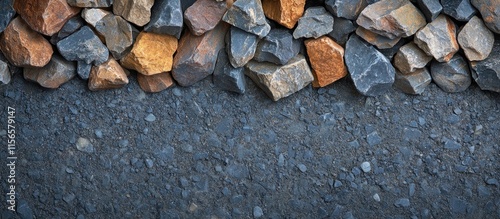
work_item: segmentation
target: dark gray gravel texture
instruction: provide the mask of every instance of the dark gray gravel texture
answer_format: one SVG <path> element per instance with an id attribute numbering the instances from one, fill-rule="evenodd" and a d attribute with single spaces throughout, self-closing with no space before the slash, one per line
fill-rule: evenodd
<path id="1" fill-rule="evenodd" d="M 445 93 L 432 83 L 421 96 L 410 96 L 393 89 L 379 97 L 366 97 L 357 93 L 351 81 L 343 79 L 327 87 L 316 90 L 310 86 L 287 98 L 274 103 L 249 80 L 246 95 L 239 95 L 218 90 L 208 78 L 190 87 L 174 87 L 157 94 L 146 94 L 141 91 L 133 73 L 129 85 L 119 90 L 90 92 L 83 80 L 76 78 L 56 90 L 48 90 L 22 79 L 20 74 L 15 75 L 11 84 L 0 87 L 1 120 L 0 141 L 5 146 L 7 106 L 16 107 L 17 151 L 18 156 L 16 193 L 18 204 L 17 215 L 12 215 L 1 205 L 2 218 L 304 218 L 500 218 L 500 93 L 483 92 L 474 84 L 464 92 L 453 94 Z M 2 193 L 7 191 L 6 147 L 2 147 L 0 154 L 2 161 L 0 178 Z M 80 138 L 89 140 L 94 149 L 90 152 L 80 151 L 76 146 Z"/>

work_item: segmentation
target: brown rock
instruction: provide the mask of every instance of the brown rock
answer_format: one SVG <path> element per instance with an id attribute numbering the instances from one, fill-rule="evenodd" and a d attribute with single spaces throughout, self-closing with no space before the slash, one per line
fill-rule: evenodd
<path id="1" fill-rule="evenodd" d="M 472 5 L 477 8 L 480 12 L 483 19 L 487 27 L 494 32 L 498 34 L 500 34 L 500 1 L 498 0 L 471 0 Z"/>
<path id="2" fill-rule="evenodd" d="M 415 34 L 414 41 L 426 54 L 434 57 L 437 61 L 442 62 L 448 62 L 459 49 L 458 43 L 456 37 L 456 27 L 451 19 L 444 15 L 440 15 L 433 21 L 420 30 Z"/>
<path id="3" fill-rule="evenodd" d="M 55 33 L 57 33 L 70 18 L 79 13 L 80 9 L 72 7 L 67 4 L 66 0 L 14 0 L 14 8 L 18 14 L 22 15 L 21 16 L 32 29 L 47 36 L 51 36 Z"/>
<path id="4" fill-rule="evenodd" d="M 11 64 L 21 67 L 43 67 L 50 61 L 53 51 L 51 44 L 40 34 L 34 31 L 19 17 L 17 17 L 11 22 L 0 36 L 0 49 Z"/>
<path id="5" fill-rule="evenodd" d="M 220 22 L 223 16 L 232 2 L 227 2 L 223 0 L 219 1 L 209 0 L 198 0 L 184 12 L 184 19 L 186 24 L 194 35 L 199 36 L 212 29 Z"/>
<path id="6" fill-rule="evenodd" d="M 174 83 L 170 73 L 168 72 L 164 72 L 162 73 L 149 76 L 148 76 L 140 74 L 137 75 L 137 79 L 140 86 L 143 91 L 152 93 L 156 92 L 160 92 L 174 85 Z"/>
<path id="7" fill-rule="evenodd" d="M 59 88 L 63 84 L 69 81 L 76 76 L 76 70 L 75 63 L 66 60 L 62 57 L 58 55 L 54 55 L 49 63 L 43 67 L 28 67 L 24 68 L 23 74 L 25 79 L 31 81 L 35 82 L 39 84 L 43 87 L 52 89 Z"/>
<path id="8" fill-rule="evenodd" d="M 424 68 L 433 58 L 429 56 L 417 46 L 414 42 L 410 42 L 399 49 L 394 58 L 394 66 L 403 74 L 407 74 L 415 71 L 418 69 Z"/>
<path id="9" fill-rule="evenodd" d="M 344 53 L 344 49 L 339 45 L 327 36 L 324 36 L 317 39 L 310 39 L 305 41 L 305 44 L 311 65 L 313 70 L 312 72 L 314 76 L 313 87 L 323 87 L 328 85 L 346 76 L 347 74 L 347 69 L 343 59 Z"/>
<path id="10" fill-rule="evenodd" d="M 154 3 L 154 0 L 114 0 L 113 7 L 113 13 L 121 16 L 125 19 L 139 26 L 143 26 L 150 21 L 151 13 L 151 9 Z"/>
<path id="11" fill-rule="evenodd" d="M 461 30 L 458 35 L 458 41 L 465 54 L 469 61 L 479 61 L 483 60 L 487 58 L 491 52 L 493 48 L 495 40 L 494 35 L 485 25 L 481 19 L 474 15 L 469 21 Z"/>
<path id="12" fill-rule="evenodd" d="M 386 49 L 391 48 L 399 42 L 401 38 L 397 38 L 391 39 L 368 30 L 360 26 L 356 29 L 356 34 L 362 38 L 369 43 L 375 46 L 379 49 Z"/>
<path id="13" fill-rule="evenodd" d="M 141 32 L 137 38 L 130 53 L 125 56 L 121 61 L 121 64 L 126 68 L 135 70 L 144 75 L 152 75 L 171 71 L 172 67 L 173 54 L 177 50 L 178 42 L 174 36 L 157 34 L 153 33 Z"/>
<path id="14" fill-rule="evenodd" d="M 299 19 L 303 14 L 306 0 L 262 0 L 262 4 L 265 15 L 270 19 L 275 21 L 287 28 L 291 29 L 295 26 Z"/>
<path id="15" fill-rule="evenodd" d="M 106 62 L 97 66 L 93 66 L 89 78 L 88 86 L 91 91 L 111 89 L 120 88 L 129 83 L 127 76 L 124 70 L 117 61 L 112 58 L 108 58 L 110 59 Z"/>
<path id="16" fill-rule="evenodd" d="M 85 8 L 84 10 L 83 8 L 81 15 L 84 20 L 93 27 L 95 27 L 98 21 L 99 21 L 107 15 L 112 13 L 110 12 L 102 9 L 96 8 Z"/>

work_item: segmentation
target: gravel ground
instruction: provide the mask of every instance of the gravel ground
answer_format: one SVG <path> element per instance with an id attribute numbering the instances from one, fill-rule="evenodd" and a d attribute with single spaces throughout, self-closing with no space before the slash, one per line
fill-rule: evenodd
<path id="1" fill-rule="evenodd" d="M 447 94 L 432 83 L 422 96 L 410 96 L 394 90 L 376 98 L 360 96 L 347 78 L 318 91 L 309 87 L 278 102 L 273 102 L 249 80 L 246 95 L 237 95 L 218 90 L 208 79 L 187 88 L 177 86 L 158 94 L 144 94 L 134 78 L 124 89 L 91 93 L 81 79 L 74 79 L 57 90 L 47 90 L 26 81 L 18 73 L 11 84 L 0 88 L 1 115 L 0 140 L 6 145 L 7 105 L 16 108 L 16 151 L 18 157 L 16 171 L 17 215 L 13 216 L 5 207 L 1 210 L 3 218 L 57 218 L 356 218 L 500 218 L 500 137 L 500 94 L 482 91 L 475 85 L 460 94 Z M 1 188 L 7 194 L 7 151 L 4 146 L 0 153 L 4 163 L 1 170 Z"/>

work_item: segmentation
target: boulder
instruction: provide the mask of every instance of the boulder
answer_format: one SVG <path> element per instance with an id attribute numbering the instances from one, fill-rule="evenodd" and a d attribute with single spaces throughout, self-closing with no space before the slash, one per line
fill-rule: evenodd
<path id="1" fill-rule="evenodd" d="M 115 59 L 119 60 L 129 53 L 132 47 L 134 40 L 138 33 L 138 30 L 121 17 L 111 14 L 109 14 L 99 21 L 97 22 L 95 27 L 97 31 L 100 35 L 104 37 L 106 46 L 111 53 Z"/>
<path id="2" fill-rule="evenodd" d="M 351 20 L 356 20 L 359 15 L 363 9 L 367 6 L 367 4 L 366 0 L 326 0 L 325 2 L 325 6 L 327 10 L 331 12 L 334 16 L 343 18 Z"/>
<path id="3" fill-rule="evenodd" d="M 111 57 L 109 57 L 109 60 L 103 63 L 96 66 L 93 66 L 90 75 L 88 82 L 88 86 L 91 91 L 105 90 L 110 89 L 120 88 L 129 83 L 127 76 L 123 68 L 119 64 L 118 62 Z"/>
<path id="4" fill-rule="evenodd" d="M 300 42 L 292 37 L 292 36 L 287 29 L 272 29 L 268 35 L 259 42 L 254 57 L 255 61 L 263 62 L 265 61 L 274 63 L 279 65 L 283 65 L 298 54 L 300 50 Z"/>
<path id="5" fill-rule="evenodd" d="M 408 74 L 417 70 L 425 67 L 433 58 L 429 56 L 417 46 L 414 42 L 410 42 L 399 49 L 394 58 L 394 66 L 403 74 Z"/>
<path id="6" fill-rule="evenodd" d="M 262 4 L 265 16 L 272 20 L 273 20 L 287 28 L 291 29 L 295 26 L 299 19 L 303 15 L 306 2 L 306 0 L 262 0 Z"/>
<path id="7" fill-rule="evenodd" d="M 460 55 L 456 54 L 447 62 L 441 62 L 433 61 L 431 64 L 431 75 L 433 80 L 443 91 L 451 93 L 460 92 L 464 91 L 470 86 L 471 82 L 471 75 L 467 61 Z"/>
<path id="8" fill-rule="evenodd" d="M 149 75 L 137 74 L 137 79 L 140 86 L 143 91 L 151 93 L 155 93 L 160 92 L 174 85 L 174 82 L 171 76 L 171 72 L 164 72 L 162 73 L 153 75 Z"/>
<path id="9" fill-rule="evenodd" d="M 247 32 L 252 33 L 262 38 L 266 36 L 269 32 L 271 28 L 267 22 L 264 13 L 261 2 L 260 0 L 238 0 L 229 8 L 223 17 L 222 20 L 233 26 L 237 27 Z"/>
<path id="10" fill-rule="evenodd" d="M 203 34 L 208 31 L 212 30 L 221 20 L 228 8 L 228 3 L 224 0 L 219 1 L 209 0 L 198 0 L 184 12 L 184 19 L 186 24 L 190 30 L 194 35 L 199 36 Z M 208 11 L 211 13 L 206 13 Z"/>
<path id="11" fill-rule="evenodd" d="M 43 67 L 28 67 L 24 68 L 23 75 L 26 80 L 35 82 L 42 86 L 42 87 L 54 89 L 59 88 L 63 84 L 73 79 L 76 75 L 76 69 L 74 63 L 66 60 L 62 57 L 58 55 L 53 55 L 51 60 L 48 64 Z"/>
<path id="12" fill-rule="evenodd" d="M 309 39 L 305 41 L 305 45 L 307 50 L 307 54 L 313 71 L 312 72 L 314 76 L 313 87 L 324 87 L 346 76 L 347 74 L 347 68 L 344 62 L 344 49 L 339 45 L 327 36 L 322 37 L 317 39 Z"/>
<path id="13" fill-rule="evenodd" d="M 488 29 L 481 19 L 474 15 L 469 21 L 460 31 L 458 35 L 458 42 L 460 46 L 464 51 L 465 55 L 469 61 L 480 61 L 486 59 L 490 54 L 492 50 L 495 40 L 494 34 Z"/>
<path id="14" fill-rule="evenodd" d="M 494 46 L 490 55 L 485 60 L 475 62 L 471 62 L 472 74 L 473 78 L 482 90 L 487 90 L 496 92 L 500 92 L 500 37 L 497 36 Z"/>
<path id="15" fill-rule="evenodd" d="M 440 16 L 420 30 L 415 34 L 414 41 L 416 45 L 417 45 L 427 54 L 434 57 L 437 61 L 442 62 L 446 62 L 450 60 L 453 56 L 459 49 L 458 43 L 456 39 L 456 27 L 451 19 L 444 15 L 440 15 Z"/>
<path id="16" fill-rule="evenodd" d="M 418 95 L 422 94 L 427 86 L 431 83 L 432 79 L 430 74 L 427 68 L 418 69 L 411 73 L 404 74 L 400 73 L 402 72 L 396 71 L 394 86 L 398 89 L 407 94 Z"/>
<path id="17" fill-rule="evenodd" d="M 381 35 L 377 34 L 366 29 L 360 26 L 356 29 L 356 34 L 363 39 L 369 43 L 375 46 L 379 49 L 386 49 L 394 47 L 401 39 L 402 38 L 397 38 L 391 39 Z"/>
<path id="18" fill-rule="evenodd" d="M 254 57 L 257 47 L 259 39 L 256 35 L 246 32 L 238 28 L 232 26 L 228 32 L 228 35 L 226 41 L 226 47 L 230 62 L 235 68 L 242 67 L 250 60 Z"/>
<path id="19" fill-rule="evenodd" d="M 151 10 L 151 20 L 144 28 L 145 31 L 160 34 L 166 34 L 174 36 L 179 39 L 181 35 L 183 26 L 183 13 L 180 0 L 170 0 L 166 1 L 156 1 Z"/>
<path id="20" fill-rule="evenodd" d="M 107 61 L 109 56 L 109 52 L 105 45 L 104 45 L 93 31 L 88 26 L 84 26 L 78 31 L 74 33 L 62 40 L 57 43 L 57 47 L 59 51 L 64 58 L 69 61 L 74 61 L 83 62 L 87 64 L 91 64 L 98 65 L 103 63 Z"/>
<path id="21" fill-rule="evenodd" d="M 151 9 L 154 3 L 154 0 L 114 0 L 113 5 L 113 13 L 121 16 L 128 21 L 136 25 L 141 27 L 145 25 L 150 21 L 151 13 Z"/>
<path id="22" fill-rule="evenodd" d="M 235 68 L 230 64 L 228 55 L 224 49 L 219 51 L 218 57 L 213 76 L 213 81 L 216 86 L 223 90 L 224 90 L 241 94 L 244 94 L 246 89 L 246 84 L 244 71 L 246 70 L 243 67 Z"/>
<path id="23" fill-rule="evenodd" d="M 52 35 L 50 42 L 54 45 L 55 45 L 61 40 L 75 32 L 83 26 L 85 25 L 85 21 L 79 16 L 75 16 L 66 22 L 65 24 L 57 34 Z"/>
<path id="24" fill-rule="evenodd" d="M 496 0 L 471 0 L 472 5 L 479 10 L 484 21 L 487 27 L 494 32 L 498 34 L 500 34 L 500 14 L 499 10 L 500 6 L 500 1 Z"/>
<path id="25" fill-rule="evenodd" d="M 448 15 L 454 18 L 459 21 L 463 21 L 466 22 L 476 14 L 476 9 L 471 5 L 470 0 L 440 0 L 442 5 L 444 14 Z"/>
<path id="26" fill-rule="evenodd" d="M 301 38 L 318 38 L 331 32 L 333 29 L 334 20 L 332 15 L 323 7 L 319 6 L 320 7 L 313 7 L 306 9 L 304 15 L 299 19 L 297 27 L 293 33 L 293 37 L 296 39 Z"/>

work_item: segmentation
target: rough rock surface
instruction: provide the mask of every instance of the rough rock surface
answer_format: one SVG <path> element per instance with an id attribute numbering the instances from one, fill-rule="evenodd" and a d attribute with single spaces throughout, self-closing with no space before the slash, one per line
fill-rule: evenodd
<path id="1" fill-rule="evenodd" d="M 484 60 L 476 62 L 471 62 L 472 71 L 472 75 L 475 81 L 479 86 L 483 90 L 487 90 L 491 91 L 500 92 L 500 37 L 497 36 L 494 47 L 489 57 Z"/>
<path id="2" fill-rule="evenodd" d="M 304 16 L 299 19 L 298 24 L 296 28 L 293 33 L 293 37 L 296 39 L 301 38 L 318 38 L 331 32 L 333 29 L 334 20 L 332 15 L 323 7 L 312 7 L 305 10 Z"/>
<path id="3" fill-rule="evenodd" d="M 356 29 L 356 34 L 362 38 L 369 43 L 375 46 L 379 49 L 386 49 L 394 47 L 401 39 L 402 38 L 397 38 L 391 39 L 387 37 L 377 34 L 364 28 L 360 26 Z"/>
<path id="4" fill-rule="evenodd" d="M 260 0 L 239 0 L 234 2 L 232 6 L 228 9 L 222 20 L 226 22 L 247 32 L 257 35 L 261 38 L 265 37 L 269 32 L 271 28 L 267 22 L 264 13 L 261 2 Z"/>
<path id="5" fill-rule="evenodd" d="M 351 20 L 340 18 L 334 17 L 334 21 L 333 30 L 328 35 L 334 39 L 337 43 L 341 45 L 345 45 L 349 37 L 349 35 L 357 29 L 355 25 Z"/>
<path id="6" fill-rule="evenodd" d="M 16 12 L 13 7 L 13 1 L 15 0 L 2 0 L 4 1 L 0 1 L 0 33 L 4 31 L 4 30 L 8 25 L 14 16 L 15 16 Z"/>
<path id="7" fill-rule="evenodd" d="M 137 80 L 142 90 L 146 92 L 155 93 L 160 92 L 174 85 L 174 82 L 171 76 L 171 72 L 164 72 L 162 73 L 153 75 L 149 75 L 137 74 Z"/>
<path id="8" fill-rule="evenodd" d="M 229 61 L 229 57 L 224 49 L 219 51 L 218 57 L 213 76 L 213 81 L 216 86 L 223 90 L 229 91 L 241 94 L 244 94 L 246 90 L 245 68 L 241 67 L 237 68 L 234 68 Z"/>
<path id="9" fill-rule="evenodd" d="M 500 34 L 500 14 L 499 10 L 500 6 L 500 1 L 496 0 L 471 0 L 471 2 L 475 8 L 477 8 L 481 14 L 482 17 L 487 27 L 494 32 L 498 34 Z"/>
<path id="10" fill-rule="evenodd" d="M 440 15 L 440 16 L 420 30 L 415 34 L 414 42 L 427 54 L 433 57 L 440 62 L 446 62 L 450 60 L 453 56 L 459 49 L 458 43 L 456 39 L 456 28 L 452 20 L 445 15 Z"/>
<path id="11" fill-rule="evenodd" d="M 114 0 L 113 5 L 113 13 L 121 16 L 128 21 L 137 25 L 138 26 L 143 26 L 147 24 L 150 20 L 151 14 L 151 9 L 154 3 L 154 0 Z"/>
<path id="12" fill-rule="evenodd" d="M 150 21 L 144 28 L 145 31 L 160 34 L 166 34 L 170 35 L 175 36 L 179 39 L 181 35 L 183 26 L 183 12 L 181 6 L 181 0 L 169 0 L 167 1 L 156 1 L 151 10 L 151 17 Z"/>
<path id="13" fill-rule="evenodd" d="M 325 6 L 327 10 L 331 12 L 334 16 L 344 18 L 351 20 L 356 20 L 359 15 L 363 9 L 367 6 L 367 2 L 364 0 L 326 0 L 325 2 Z"/>
<path id="14" fill-rule="evenodd" d="M 111 53 L 115 59 L 119 60 L 129 53 L 132 47 L 134 40 L 138 33 L 138 30 L 125 20 L 119 16 L 109 14 L 96 23 L 95 27 L 98 33 L 104 37 L 106 46 Z"/>
<path id="15" fill-rule="evenodd" d="M 283 65 L 298 54 L 300 50 L 300 42 L 292 37 L 292 36 L 287 29 L 272 29 L 268 35 L 258 43 L 257 49 L 254 56 L 254 60 L 261 62 L 271 62 L 279 65 Z"/>
<path id="16" fill-rule="evenodd" d="M 93 66 L 90 75 L 88 82 L 88 86 L 91 91 L 105 90 L 110 89 L 120 88 L 129 83 L 127 76 L 124 70 L 117 61 L 110 57 L 109 60 L 97 66 Z"/>
<path id="17" fill-rule="evenodd" d="M 480 18 L 473 16 L 469 21 L 460 31 L 458 35 L 458 42 L 460 46 L 464 51 L 465 55 L 469 61 L 480 61 L 485 59 L 489 56 L 495 42 L 495 38 L 493 33 L 488 29 Z"/>
<path id="18" fill-rule="evenodd" d="M 471 5 L 470 0 L 441 0 L 441 6 L 442 4 L 444 14 L 446 14 L 454 18 L 459 21 L 467 21 L 473 16 L 476 14 L 476 9 Z"/>
<path id="19" fill-rule="evenodd" d="M 396 72 L 394 86 L 398 89 L 402 91 L 407 94 L 420 95 L 424 92 L 426 87 L 431 83 L 432 79 L 430 74 L 427 68 L 422 68 L 408 74 L 403 74 L 397 70 Z"/>
<path id="20" fill-rule="evenodd" d="M 235 68 L 242 67 L 250 60 L 254 57 L 258 43 L 259 43 L 259 38 L 255 35 L 244 31 L 238 28 L 232 26 L 228 32 L 226 40 L 226 47 L 227 53 L 229 57 L 230 62 Z"/>
<path id="21" fill-rule="evenodd" d="M 111 14 L 112 13 L 103 9 L 97 8 L 85 8 L 84 10 L 83 8 L 81 15 L 84 20 L 90 25 L 93 27 L 95 27 L 98 21 L 99 21 L 103 18 L 109 14 Z"/>
<path id="22" fill-rule="evenodd" d="M 439 0 L 417 0 L 418 5 L 423 14 L 425 15 L 427 22 L 431 22 L 436 19 L 443 9 L 442 5 L 440 4 Z"/>
<path id="23" fill-rule="evenodd" d="M 75 32 L 83 26 L 85 25 L 85 21 L 79 16 L 75 16 L 66 22 L 59 32 L 56 34 L 52 35 L 50 42 L 54 45 L 55 45 L 61 40 Z"/>
<path id="24" fill-rule="evenodd" d="M 69 61 L 74 61 L 83 62 L 87 64 L 91 64 L 98 65 L 103 63 L 107 61 L 109 56 L 109 52 L 105 45 L 104 45 L 93 31 L 88 26 L 84 26 L 78 31 L 74 33 L 62 40 L 57 43 L 57 47 L 59 51 L 64 58 Z"/>
<path id="25" fill-rule="evenodd" d="M 275 21 L 287 28 L 291 29 L 295 26 L 299 19 L 303 15 L 306 2 L 306 0 L 262 0 L 262 4 L 265 15 L 270 19 Z"/>
<path id="26" fill-rule="evenodd" d="M 307 49 L 307 54 L 312 68 L 312 72 L 314 76 L 313 87 L 324 87 L 346 76 L 347 74 L 347 68 L 344 62 L 344 49 L 339 45 L 327 36 L 322 37 L 317 39 L 309 39 L 305 41 L 305 45 Z"/>
<path id="27" fill-rule="evenodd" d="M 67 0 L 68 4 L 72 6 L 79 7 L 101 7 L 109 7 L 112 5 L 113 1 L 114 0 Z"/>
<path id="28" fill-rule="evenodd" d="M 66 60 L 62 57 L 58 55 L 53 55 L 49 63 L 43 67 L 28 67 L 24 68 L 23 74 L 25 79 L 31 81 L 35 82 L 43 87 L 52 89 L 59 88 L 63 84 L 74 78 L 76 75 L 76 69 L 74 63 Z"/>
<path id="29" fill-rule="evenodd" d="M 222 17 L 228 9 L 228 5 L 225 1 L 203 0 L 198 0 L 184 12 L 184 20 L 187 26 L 194 35 L 199 36 L 206 32 L 211 30 L 221 21 Z"/>
<path id="30" fill-rule="evenodd" d="M 470 85 L 472 80 L 471 75 L 467 61 L 460 55 L 456 54 L 452 59 L 447 62 L 441 62 L 433 61 L 431 64 L 431 75 L 433 80 L 440 88 L 446 92 L 452 93 L 465 91 Z"/>
<path id="31" fill-rule="evenodd" d="M 8 67 L 8 63 L 2 60 L 0 60 L 0 86 L 3 85 L 10 83 L 11 79 L 11 74 Z"/>
<path id="32" fill-rule="evenodd" d="M 88 64 L 84 61 L 77 61 L 77 73 L 80 78 L 84 80 L 87 80 L 89 78 L 91 70 L 93 65 L 92 64 Z"/>
<path id="33" fill-rule="evenodd" d="M 429 56 L 417 46 L 414 42 L 410 42 L 400 48 L 394 57 L 394 66 L 403 74 L 411 73 L 417 70 L 425 67 L 433 58 Z"/>

